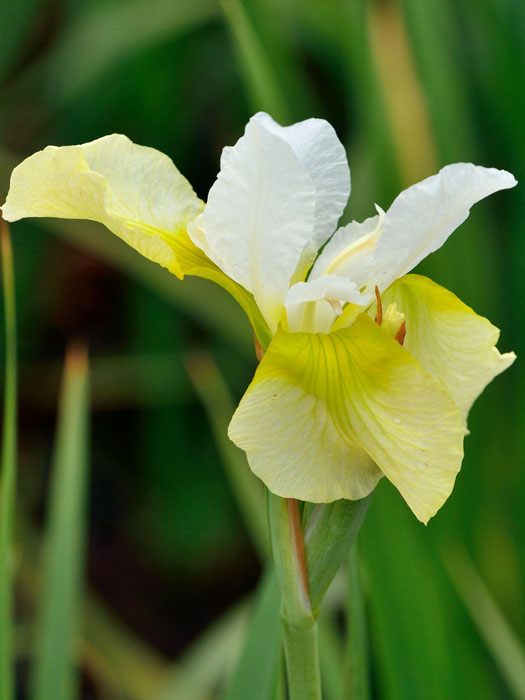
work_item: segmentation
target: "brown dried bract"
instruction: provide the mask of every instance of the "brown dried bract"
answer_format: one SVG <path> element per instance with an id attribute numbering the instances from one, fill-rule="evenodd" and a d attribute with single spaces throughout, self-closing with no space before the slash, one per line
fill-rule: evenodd
<path id="1" fill-rule="evenodd" d="M 265 351 L 259 342 L 257 337 L 254 331 L 253 330 L 253 334 L 255 349 L 256 356 L 259 362 L 261 361 L 265 353 Z"/>
<path id="2" fill-rule="evenodd" d="M 403 345 L 406 333 L 406 323 L 407 322 L 403 321 L 400 326 L 395 336 L 395 340 L 401 345 Z"/>

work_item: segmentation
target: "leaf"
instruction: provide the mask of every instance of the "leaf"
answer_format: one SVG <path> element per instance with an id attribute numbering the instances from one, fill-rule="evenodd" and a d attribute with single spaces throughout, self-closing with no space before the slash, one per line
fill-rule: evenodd
<path id="1" fill-rule="evenodd" d="M 41 0 L 17 0 L 17 2 L 2 2 L 2 26 L 10 29 L 2 33 L 2 40 L 0 43 L 0 82 L 6 76 L 21 52 L 24 45 L 24 40 L 29 32 L 31 23 L 34 21 L 38 11 L 38 6 L 42 4 Z"/>
<path id="2" fill-rule="evenodd" d="M 239 652 L 245 632 L 246 622 L 246 605 L 241 603 L 210 626 L 178 661 L 154 695 L 152 700 L 198 700 L 209 697 L 210 691 L 224 680 L 232 663 Z"/>
<path id="3" fill-rule="evenodd" d="M 450 697 L 473 697 L 486 700 L 493 697 L 490 678 L 485 663 L 472 652 L 471 641 L 457 619 L 457 611 L 447 595 L 447 583 L 440 561 L 432 547 L 430 534 L 435 522 L 424 529 L 403 505 L 390 485 L 383 480 L 377 487 L 374 502 L 360 534 L 360 552 L 367 576 L 367 598 L 370 616 L 370 633 L 374 664 L 374 680 L 379 690 L 379 697 L 391 700 L 404 700 L 408 698 L 424 698 L 428 700 L 439 700 Z M 462 649 L 461 661 L 453 655 L 456 648 Z"/>
<path id="4" fill-rule="evenodd" d="M 516 635 L 499 609 L 490 592 L 469 557 L 466 550 L 458 548 L 449 551 L 444 554 L 444 561 L 451 580 L 472 621 L 479 632 L 506 682 L 516 698 L 521 699 L 525 698 L 525 650 Z"/>
<path id="5" fill-rule="evenodd" d="M 182 352 L 161 352 L 157 351 L 99 356 L 92 358 L 90 363 L 91 403 L 94 411 L 109 410 L 132 407 L 150 407 L 184 405 L 193 398 L 191 386 L 184 371 Z M 43 361 L 21 366 L 20 396 L 23 401 L 27 400 L 33 406 L 49 410 L 56 401 L 55 391 L 60 373 L 60 367 L 58 361 Z M 39 392 L 36 396 L 33 387 L 39 382 Z"/>
<path id="6" fill-rule="evenodd" d="M 229 390 L 210 354 L 201 353 L 192 355 L 187 362 L 187 367 L 190 378 L 208 416 L 217 448 L 221 456 L 233 492 L 236 497 L 238 507 L 262 561 L 268 560 L 270 556 L 264 490 L 261 482 L 254 476 L 248 464 L 245 453 L 234 445 L 227 436 L 228 424 L 235 408 L 234 402 Z"/>
<path id="7" fill-rule="evenodd" d="M 337 623 L 333 616 L 326 614 L 322 611 L 318 621 L 318 632 L 320 663 L 323 691 L 325 700 L 340 700 L 342 694 L 343 680 L 342 670 L 343 668 L 343 650 L 337 627 Z"/>
<path id="8" fill-rule="evenodd" d="M 361 580 L 360 561 L 357 548 L 355 544 L 351 550 L 347 570 L 348 577 L 347 606 L 347 627 L 346 631 L 347 639 L 345 657 L 344 689 L 343 700 L 368 700 L 370 693 L 367 622 Z"/>
<path id="9" fill-rule="evenodd" d="M 78 695 L 78 680 L 75 661 L 82 592 L 82 576 L 85 548 L 86 510 L 86 487 L 88 468 L 88 361 L 86 348 L 80 344 L 70 346 L 66 356 L 49 496 L 49 508 L 44 539 L 43 582 L 37 624 L 36 655 L 32 676 L 32 700 L 68 700 Z"/>
<path id="10" fill-rule="evenodd" d="M 224 15 L 231 29 L 239 62 L 254 111 L 264 110 L 271 114 L 276 121 L 289 123 L 291 116 L 287 98 L 278 78 L 277 73 L 266 51 L 266 47 L 260 40 L 256 30 L 241 0 L 220 0 Z"/>
<path id="11" fill-rule="evenodd" d="M 14 697 L 13 656 L 12 644 L 13 620 L 13 595 L 12 591 L 13 571 L 13 527 L 16 491 L 17 453 L 17 351 L 14 276 L 11 243 L 7 225 L 0 216 L 0 235 L 4 305 L 5 341 L 4 407 L 2 433 L 2 445 L 0 483 L 0 700 L 10 700 Z"/>
<path id="12" fill-rule="evenodd" d="M 342 499 L 329 504 L 320 504 L 314 509 L 305 529 L 305 540 L 309 574 L 311 603 L 314 613 L 319 610 L 324 596 L 333 579 L 351 548 L 363 523 L 372 499 L 373 493 L 364 498 L 354 501 Z"/>
<path id="13" fill-rule="evenodd" d="M 279 608 L 280 604 L 280 594 L 275 571 L 264 575 L 258 587 L 250 624 L 239 660 L 232 677 L 228 684 L 224 700 L 273 700 L 279 678 L 279 672 L 282 655 Z"/>
<path id="14" fill-rule="evenodd" d="M 217 0 L 194 0 L 190 2 L 174 2 L 170 0 L 121 0 L 117 2 L 87 4 L 81 13 L 70 23 L 49 58 L 46 72 L 49 78 L 49 85 L 58 105 L 71 101 L 94 83 L 117 63 L 145 48 L 214 18 L 218 13 Z"/>

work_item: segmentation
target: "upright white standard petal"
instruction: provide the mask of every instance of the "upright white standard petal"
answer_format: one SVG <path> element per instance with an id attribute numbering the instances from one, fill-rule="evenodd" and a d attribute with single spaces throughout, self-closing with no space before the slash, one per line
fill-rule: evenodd
<path id="1" fill-rule="evenodd" d="M 517 182 L 512 174 L 506 171 L 478 166 L 468 163 L 458 163 L 444 167 L 439 173 L 408 188 L 396 198 L 386 214 L 381 235 L 374 253 L 374 270 L 372 283 L 378 285 L 382 292 L 394 281 L 411 270 L 428 255 L 441 247 L 453 231 L 467 219 L 471 207 L 477 202 L 495 192 L 515 186 Z"/>
<path id="2" fill-rule="evenodd" d="M 343 148 L 331 126 L 322 120 L 311 120 L 288 127 L 280 127 L 266 114 L 257 114 L 248 123 L 245 133 L 234 147 L 224 149 L 221 161 L 221 171 L 210 191 L 205 212 L 188 228 L 191 238 L 223 271 L 251 292 L 271 328 L 275 331 L 281 315 L 284 298 L 298 265 L 308 258 L 310 263 L 316 251 L 332 230 L 344 207 L 349 190 L 349 172 Z"/>
<path id="3" fill-rule="evenodd" d="M 305 249 L 305 263 L 311 263 L 318 251 L 334 231 L 347 203 L 351 188 L 350 173 L 345 149 L 331 124 L 323 119 L 313 118 L 285 127 L 281 126 L 265 113 L 258 113 L 254 118 L 259 120 L 267 129 L 287 142 L 308 171 L 315 185 L 315 225 L 313 235 Z"/>
<path id="4" fill-rule="evenodd" d="M 382 232 L 385 215 L 384 211 L 376 205 L 378 215 L 367 219 L 361 223 L 354 221 L 337 230 L 316 261 L 309 276 L 309 280 L 315 280 L 327 275 L 343 276 L 356 285 L 358 289 L 367 288 L 361 300 L 361 304 L 367 304 L 374 296 L 374 286 L 369 284 L 374 272 L 374 253 Z M 351 300 L 357 304 L 357 300 Z"/>

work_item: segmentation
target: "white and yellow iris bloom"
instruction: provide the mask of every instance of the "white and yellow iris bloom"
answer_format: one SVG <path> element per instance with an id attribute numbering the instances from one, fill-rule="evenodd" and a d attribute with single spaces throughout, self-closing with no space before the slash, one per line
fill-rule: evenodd
<path id="1" fill-rule="evenodd" d="M 3 214 L 8 221 L 37 216 L 99 220 L 139 252 L 182 278 L 186 273 L 206 277 L 224 286 L 243 305 L 265 354 L 228 428 L 231 439 L 246 452 L 252 469 L 276 495 L 315 502 L 330 502 L 339 498 L 358 499 L 368 495 L 383 475 L 395 485 L 417 517 L 425 523 L 448 498 L 461 465 L 468 410 L 486 385 L 513 362 L 516 355 L 497 351 L 498 330 L 449 292 L 426 278 L 408 273 L 426 256 L 440 247 L 468 215 L 471 205 L 492 193 L 516 185 L 514 177 L 505 171 L 458 163 L 400 193 L 389 209 L 361 223 L 353 222 L 334 231 L 350 194 L 350 174 L 344 149 L 330 123 L 315 118 L 284 128 L 261 112 L 252 118 L 235 146 L 223 149 L 220 172 L 204 206 L 169 158 L 156 150 L 132 144 L 125 136 L 113 135 L 79 146 L 49 147 L 30 157 L 14 170 Z"/>

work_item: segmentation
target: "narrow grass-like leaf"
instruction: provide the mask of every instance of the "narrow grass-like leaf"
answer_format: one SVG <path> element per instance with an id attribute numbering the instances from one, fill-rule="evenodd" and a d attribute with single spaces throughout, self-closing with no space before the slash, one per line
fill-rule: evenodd
<path id="1" fill-rule="evenodd" d="M 44 542 L 42 588 L 37 626 L 36 653 L 32 677 L 32 700 L 70 700 L 78 695 L 78 676 L 75 666 L 81 600 L 86 521 L 86 488 L 88 465 L 88 361 L 86 348 L 79 344 L 70 346 L 66 356 L 50 488 L 48 514 Z"/>
<path id="2" fill-rule="evenodd" d="M 319 650 L 321 674 L 324 700 L 340 700 L 342 693 L 343 673 L 342 675 L 343 663 L 343 653 L 341 641 L 338 632 L 333 615 L 329 614 L 323 614 L 322 610 L 318 623 Z"/>
<path id="3" fill-rule="evenodd" d="M 132 354 L 92 357 L 90 363 L 91 402 L 93 411 L 108 410 L 132 407 L 153 407 L 183 403 L 193 400 L 192 388 L 184 369 L 182 352 L 139 352 Z M 58 361 L 44 361 L 20 367 L 19 395 L 23 401 L 42 409 L 51 409 L 56 401 L 56 388 L 60 372 L 60 367 Z M 38 380 L 39 386 L 38 395 L 32 390 Z"/>
<path id="4" fill-rule="evenodd" d="M 348 574 L 347 619 L 347 640 L 345 656 L 345 665 L 344 684 L 342 700 L 367 700 L 370 696 L 368 645 L 368 638 L 365 608 L 361 582 L 360 562 L 356 543 L 351 550 L 347 568 Z"/>
<path id="5" fill-rule="evenodd" d="M 241 603 L 210 626 L 177 662 L 151 700 L 202 700 L 210 698 L 210 693 L 224 681 L 239 653 L 245 633 L 247 608 L 246 603 Z"/>
<path id="6" fill-rule="evenodd" d="M 236 668 L 228 686 L 224 700 L 273 700 L 277 689 L 282 651 L 279 610 L 280 606 L 280 593 L 275 572 L 265 574 L 260 582 L 253 608 L 251 622 L 247 632 L 245 643 Z"/>
<path id="7" fill-rule="evenodd" d="M 417 60 L 417 65 L 421 78 L 421 85 L 426 94 L 433 121 L 439 149 L 445 162 L 449 162 L 462 152 L 469 158 L 475 151 L 471 116 L 468 111 L 468 101 L 464 71 L 459 72 L 453 44 L 450 40 L 459 28 L 455 21 L 452 2 L 436 4 L 429 0 L 403 0 L 402 4 Z"/>
<path id="8" fill-rule="evenodd" d="M 240 66 L 251 102 L 254 111 L 264 110 L 268 112 L 278 121 L 287 123 L 291 120 L 291 116 L 286 95 L 280 83 L 275 69 L 251 21 L 241 0 L 220 0 L 221 7 L 232 32 Z"/>
<path id="9" fill-rule="evenodd" d="M 187 368 L 194 387 L 208 416 L 218 450 L 222 457 L 231 486 L 248 531 L 263 561 L 269 559 L 269 547 L 264 490 L 262 484 L 253 474 L 248 465 L 245 454 L 230 441 L 227 435 L 228 424 L 235 409 L 235 405 L 228 388 L 210 355 L 203 353 L 189 357 Z"/>
<path id="10" fill-rule="evenodd" d="M 444 561 L 452 582 L 457 592 L 473 622 L 487 646 L 514 696 L 519 700 L 523 700 L 525 696 L 525 650 L 514 632 L 501 612 L 471 560 L 465 550 L 457 548 L 444 553 Z"/>
<path id="11" fill-rule="evenodd" d="M 12 594 L 13 572 L 13 553 L 12 549 L 13 529 L 16 489 L 17 450 L 17 356 L 14 276 L 11 243 L 7 225 L 0 216 L 0 243 L 1 247 L 5 334 L 4 407 L 2 431 L 2 443 L 0 485 L 0 700 L 10 700 L 14 695 L 14 687 L 12 633 L 14 627 Z"/>
<path id="12" fill-rule="evenodd" d="M 374 503 L 360 533 L 360 554 L 367 573 L 368 605 L 371 643 L 374 651 L 374 679 L 381 697 L 391 700 L 405 700 L 409 698 L 424 698 L 428 700 L 439 700 L 450 697 L 473 697 L 485 700 L 494 697 L 491 675 L 484 662 L 472 652 L 470 638 L 457 619 L 457 610 L 447 595 L 448 584 L 437 554 L 433 548 L 430 533 L 433 523 L 425 529 L 415 519 L 394 489 L 387 483 L 380 483 L 376 490 Z M 459 660 L 452 650 L 462 648 L 462 655 Z"/>
<path id="13" fill-rule="evenodd" d="M 442 2 L 438 5 L 430 0 L 403 0 L 404 14 L 420 79 L 421 90 L 428 105 L 433 127 L 440 165 L 458 161 L 479 161 L 480 148 L 474 137 L 473 117 L 468 99 L 468 73 L 458 70 L 462 33 L 459 29 L 453 3 Z M 431 277 L 438 276 L 445 287 L 451 287 L 462 297 L 467 296 L 483 303 L 486 313 L 494 311 L 494 290 L 501 286 L 495 281 L 496 262 L 499 256 L 499 249 L 486 224 L 486 220 L 476 208 L 469 222 L 448 242 L 446 250 L 426 261 L 423 268 Z M 451 259 L 469 259 L 469 265 L 465 266 L 459 279 L 456 270 L 450 264 Z M 427 40 L 432 34 L 432 41 Z"/>
<path id="14" fill-rule="evenodd" d="M 373 161 L 375 186 L 371 189 L 385 199 L 398 191 L 401 179 L 399 162 L 394 144 L 391 128 L 387 115 L 385 101 L 382 93 L 377 71 L 373 58 L 369 38 L 369 17 L 370 3 L 360 0 L 350 3 L 340 0 L 339 30 L 337 35 L 346 76 L 346 87 L 349 104 L 358 111 L 359 127 L 359 138 L 365 138 Z M 383 166 L 388 162 L 388 167 Z"/>
<path id="15" fill-rule="evenodd" d="M 297 13 L 289 0 L 242 0 L 247 13 L 251 18 L 252 23 L 266 54 L 271 60 L 271 64 L 278 77 L 279 85 L 285 86 L 287 108 L 293 121 L 324 115 L 326 109 L 313 88 L 312 76 L 304 68 L 299 39 Z"/>
<path id="16" fill-rule="evenodd" d="M 29 32 L 30 26 L 37 12 L 38 5 L 41 4 L 41 0 L 17 0 L 17 2 L 2 2 L 1 7 L 1 18 L 2 26 L 9 29 L 2 32 L 2 40 L 0 43 L 0 81 L 4 79 L 24 48 L 25 40 Z"/>
<path id="17" fill-rule="evenodd" d="M 87 4 L 74 20 L 69 23 L 47 59 L 45 67 L 50 89 L 58 106 L 73 99 L 121 61 L 142 49 L 213 19 L 219 12 L 216 0 L 194 0 L 190 2 L 174 2 L 170 0 L 122 0 L 118 2 Z"/>
<path id="18" fill-rule="evenodd" d="M 92 592 L 86 591 L 82 607 L 83 624 L 81 629 L 80 652 L 84 668 L 92 680 L 106 689 L 108 698 L 125 698 L 131 700 L 150 700 L 167 672 L 168 663 L 158 652 L 150 647 L 131 630 Z M 24 503 L 22 499 L 21 517 L 24 527 L 24 554 L 17 569 L 17 583 L 22 599 L 34 609 L 39 601 L 41 571 L 37 564 L 40 539 L 39 534 L 23 511 Z M 30 657 L 33 647 L 33 624 L 24 623 L 17 628 L 17 653 L 24 658 Z"/>
<path id="19" fill-rule="evenodd" d="M 436 172 L 436 150 L 426 102 L 415 67 L 413 53 L 409 43 L 402 13 L 397 3 L 371 3 L 370 8 L 369 31 L 371 49 L 379 80 L 398 160 L 400 164 L 403 185 L 408 186 Z"/>
<path id="20" fill-rule="evenodd" d="M 131 700 L 150 700 L 167 673 L 168 665 L 156 650 L 151 648 L 110 611 L 105 603 L 92 594 L 87 594 L 83 605 L 84 631 L 82 646 L 89 653 L 84 655 L 90 662 L 89 669 L 92 675 L 115 693 L 115 697 L 125 697 Z"/>

